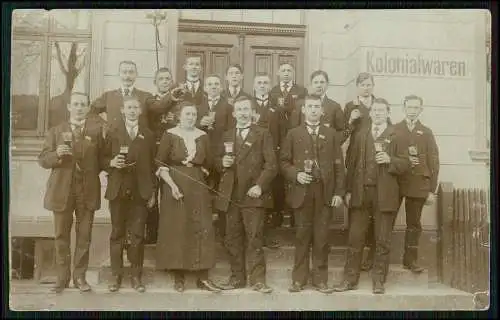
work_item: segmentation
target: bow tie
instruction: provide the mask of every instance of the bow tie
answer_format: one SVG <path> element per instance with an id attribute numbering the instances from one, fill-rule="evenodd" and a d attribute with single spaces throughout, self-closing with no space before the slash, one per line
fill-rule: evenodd
<path id="1" fill-rule="evenodd" d="M 268 100 L 268 98 L 260 99 L 262 98 L 256 98 L 257 101 L 263 103 L 267 102 Z"/>
<path id="2" fill-rule="evenodd" d="M 211 103 L 215 103 L 219 101 L 219 98 L 211 99 L 209 97 L 208 101 Z"/>
<path id="3" fill-rule="evenodd" d="M 237 130 L 241 131 L 249 129 L 251 126 L 249 125 L 250 126 L 242 127 L 236 127 Z"/>

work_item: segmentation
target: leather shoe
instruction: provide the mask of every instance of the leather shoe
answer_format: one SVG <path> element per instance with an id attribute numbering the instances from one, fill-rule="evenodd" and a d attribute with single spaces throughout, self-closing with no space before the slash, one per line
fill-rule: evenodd
<path id="1" fill-rule="evenodd" d="M 382 281 L 374 281 L 373 283 L 373 287 L 372 292 L 375 294 L 383 294 L 385 293 L 385 289 Z"/>
<path id="2" fill-rule="evenodd" d="M 246 287 L 246 283 L 245 283 L 242 281 L 230 280 L 225 283 L 222 283 L 218 285 L 219 288 L 223 290 L 232 290 Z"/>
<path id="3" fill-rule="evenodd" d="M 327 283 L 320 283 L 318 284 L 313 286 L 313 288 L 317 291 L 318 291 L 322 293 L 328 294 L 333 292 L 334 290 L 331 288 L 327 288 L 329 287 L 325 284 Z"/>
<path id="4" fill-rule="evenodd" d="M 298 282 L 293 282 L 291 286 L 289 287 L 288 291 L 293 293 L 302 291 L 303 289 L 303 285 Z"/>
<path id="5" fill-rule="evenodd" d="M 199 289 L 206 290 L 212 292 L 217 293 L 221 292 L 221 289 L 214 283 L 210 280 L 198 280 L 197 282 L 197 286 Z"/>
<path id="6" fill-rule="evenodd" d="M 270 293 L 274 290 L 272 288 L 268 286 L 264 283 L 256 283 L 256 284 L 252 286 L 252 290 L 253 290 L 257 292 L 263 293 L 265 294 Z"/>
<path id="7" fill-rule="evenodd" d="M 79 278 L 75 278 L 73 281 L 74 286 L 80 290 L 82 292 L 87 292 L 91 291 L 91 287 L 90 286 L 87 282 L 85 278 L 81 277 Z"/>
<path id="8" fill-rule="evenodd" d="M 111 292 L 115 292 L 119 290 L 121 286 L 122 280 L 123 279 L 119 276 L 115 277 L 114 278 L 108 286 L 108 290 Z"/>
<path id="9" fill-rule="evenodd" d="M 140 277 L 132 277 L 131 280 L 131 284 L 132 288 L 136 290 L 137 292 L 142 293 L 146 290 L 144 285 L 143 285 Z"/>
<path id="10" fill-rule="evenodd" d="M 54 293 L 60 293 L 64 291 L 64 289 L 68 288 L 69 286 L 69 280 L 65 282 L 57 281 L 59 282 L 56 282 L 55 286 L 50 289 L 51 292 Z"/>
<path id="11" fill-rule="evenodd" d="M 343 292 L 351 290 L 356 290 L 357 288 L 357 286 L 346 280 L 345 280 L 337 286 L 334 287 L 334 291 L 337 292 Z"/>
<path id="12" fill-rule="evenodd" d="M 425 269 L 422 267 L 418 265 L 414 262 L 412 263 L 403 265 L 404 269 L 408 269 L 409 270 L 413 273 L 415 274 L 419 274 L 423 272 Z"/>

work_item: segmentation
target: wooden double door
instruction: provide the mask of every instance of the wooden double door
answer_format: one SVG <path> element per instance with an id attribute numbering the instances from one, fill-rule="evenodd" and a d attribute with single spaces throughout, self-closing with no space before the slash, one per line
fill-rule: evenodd
<path id="1" fill-rule="evenodd" d="M 296 67 L 296 82 L 303 85 L 303 45 L 304 39 L 300 37 L 286 37 L 245 34 L 179 32 L 179 41 L 177 80 L 184 81 L 185 74 L 182 66 L 186 55 L 195 55 L 201 57 L 202 65 L 202 77 L 211 74 L 216 74 L 225 80 L 225 73 L 228 65 L 238 63 L 244 68 L 244 79 L 243 90 L 249 94 L 253 94 L 253 80 L 256 74 L 265 73 L 269 74 L 273 86 L 279 82 L 277 74 L 280 63 L 286 61 L 290 62 Z M 224 81 L 224 89 L 227 86 Z"/>

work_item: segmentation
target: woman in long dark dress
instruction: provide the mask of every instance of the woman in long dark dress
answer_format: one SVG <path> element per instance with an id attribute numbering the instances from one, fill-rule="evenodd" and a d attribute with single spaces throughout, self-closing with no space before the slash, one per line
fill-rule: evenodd
<path id="1" fill-rule="evenodd" d="M 215 242 L 212 218 L 211 198 L 206 183 L 207 170 L 210 166 L 210 152 L 209 139 L 205 132 L 195 127 L 197 116 L 197 109 L 192 103 L 184 102 L 179 105 L 178 111 L 179 125 L 167 130 L 161 140 L 156 160 L 159 168 L 157 174 L 165 183 L 161 196 L 158 238 L 156 247 L 157 253 L 157 269 L 170 270 L 174 275 L 175 282 L 174 288 L 181 293 L 184 289 L 184 279 L 187 272 L 194 272 L 197 277 L 197 284 L 199 288 L 218 293 L 219 289 L 208 277 L 208 271 L 215 266 Z"/>

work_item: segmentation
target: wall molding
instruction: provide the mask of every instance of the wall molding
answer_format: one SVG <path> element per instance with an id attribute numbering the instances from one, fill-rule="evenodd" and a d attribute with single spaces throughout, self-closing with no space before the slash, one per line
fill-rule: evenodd
<path id="1" fill-rule="evenodd" d="M 180 32 L 226 33 L 235 34 L 260 35 L 277 36 L 305 37 L 306 33 L 306 26 L 304 25 L 280 24 L 258 23 L 223 21 L 211 21 L 201 20 L 179 19 L 178 30 Z"/>

